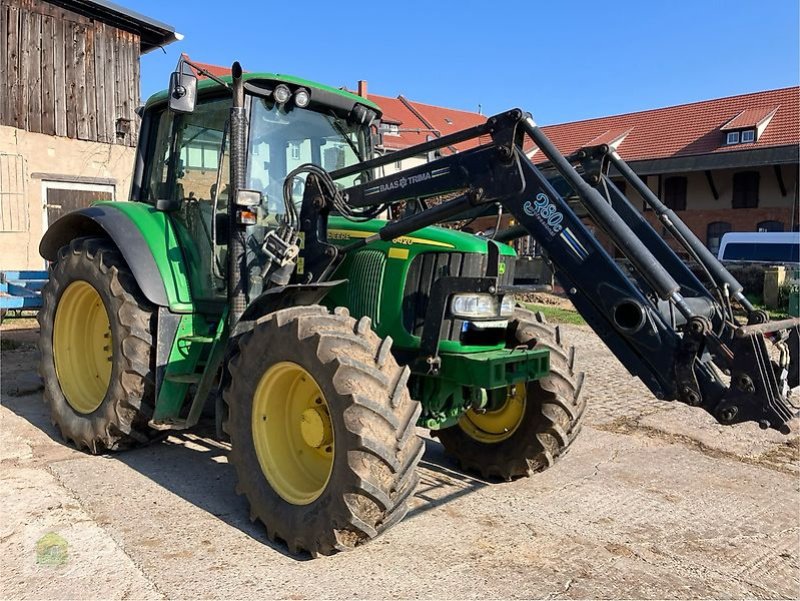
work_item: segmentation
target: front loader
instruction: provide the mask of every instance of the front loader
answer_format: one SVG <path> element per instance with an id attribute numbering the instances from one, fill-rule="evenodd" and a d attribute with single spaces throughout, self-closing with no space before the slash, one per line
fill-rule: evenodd
<path id="1" fill-rule="evenodd" d="M 417 482 L 416 465 L 424 448 L 415 428 L 428 428 L 463 467 L 491 480 L 509 480 L 545 469 L 564 453 L 580 431 L 586 403 L 584 377 L 560 329 L 515 303 L 515 296 L 533 289 L 514 285 L 515 251 L 504 242 L 530 233 L 541 246 L 576 308 L 621 362 L 659 398 L 701 407 L 725 425 L 748 421 L 785 432 L 796 410 L 789 397 L 796 382 L 798 320 L 772 322 L 748 303 L 739 284 L 608 146 L 588 148 L 563 158 L 527 114 L 516 109 L 489 118 L 484 124 L 382 157 L 372 157 L 380 108 L 360 96 L 294 77 L 232 69 L 232 76 L 198 81 L 182 59 L 166 91 L 151 98 L 144 107 L 130 202 L 102 202 L 64 217 L 50 227 L 39 250 L 52 263 L 39 318 L 45 398 L 64 438 L 95 454 L 145 444 L 164 432 L 193 428 L 207 403 L 214 406 L 219 436 L 229 436 L 238 489 L 272 540 L 284 540 L 291 552 L 327 554 L 369 541 L 403 518 Z M 706 271 L 706 282 L 696 278 L 607 177 L 612 165 L 640 192 L 675 238 Z M 498 206 L 519 224 L 491 240 L 436 225 L 496 211 Z M 570 208 L 564 198 L 575 197 L 633 265 L 633 273 L 623 272 Z M 480 137 L 486 144 L 387 176 L 381 170 L 390 163 Z M 537 169 L 522 150 L 530 138 L 551 163 Z M 384 219 L 402 201 L 409 208 L 401 219 Z M 732 309 L 737 303 L 748 317 L 740 324 Z"/>

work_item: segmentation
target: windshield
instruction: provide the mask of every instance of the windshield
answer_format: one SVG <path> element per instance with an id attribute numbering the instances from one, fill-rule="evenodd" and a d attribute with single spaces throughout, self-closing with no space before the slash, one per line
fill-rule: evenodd
<path id="1" fill-rule="evenodd" d="M 254 97 L 249 139 L 247 181 L 247 188 L 262 191 L 264 195 L 259 222 L 266 225 L 279 223 L 285 211 L 283 199 L 283 182 L 288 173 L 302 164 L 312 163 L 330 171 L 346 167 L 366 159 L 368 130 L 362 126 L 352 125 L 333 114 L 326 114 L 296 107 L 286 111 L 285 107 L 269 100 Z M 302 199 L 305 175 L 295 178 L 293 198 L 299 212 Z M 359 183 L 361 175 L 356 174 L 337 180 L 337 184 L 346 187 Z"/>

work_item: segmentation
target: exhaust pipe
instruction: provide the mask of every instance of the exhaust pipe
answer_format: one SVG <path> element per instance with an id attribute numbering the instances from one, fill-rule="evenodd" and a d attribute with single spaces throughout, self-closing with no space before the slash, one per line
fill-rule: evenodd
<path id="1" fill-rule="evenodd" d="M 246 277 L 246 265 L 245 226 L 238 223 L 237 206 L 236 202 L 239 190 L 245 188 L 246 166 L 247 153 L 246 148 L 247 125 L 244 104 L 244 93 L 241 66 L 239 62 L 234 62 L 231 69 L 233 79 L 232 84 L 233 99 L 230 115 L 230 172 L 231 192 L 228 198 L 229 239 L 228 244 L 228 277 L 229 331 L 233 331 L 236 324 L 244 312 L 247 304 Z"/>

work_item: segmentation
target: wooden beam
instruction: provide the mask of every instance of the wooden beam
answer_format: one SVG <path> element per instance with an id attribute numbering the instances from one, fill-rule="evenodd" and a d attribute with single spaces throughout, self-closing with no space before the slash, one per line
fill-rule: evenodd
<path id="1" fill-rule="evenodd" d="M 774 165 L 774 169 L 776 177 L 782 196 L 785 197 L 787 196 L 787 190 L 782 174 L 781 165 Z"/>
<path id="2" fill-rule="evenodd" d="M 719 194 L 714 182 L 712 172 L 709 170 L 705 170 L 704 172 L 710 189 L 715 200 L 719 200 Z"/>
<path id="3" fill-rule="evenodd" d="M 53 104 L 55 131 L 56 136 L 67 136 L 68 132 L 67 117 L 68 110 L 67 105 L 67 90 L 66 75 L 68 71 L 67 62 L 71 61 L 72 55 L 72 46 L 67 44 L 67 40 L 71 38 L 71 29 L 64 21 L 54 18 L 53 27 L 54 32 L 53 47 L 53 60 L 54 64 L 53 83 L 54 100 Z"/>
<path id="4" fill-rule="evenodd" d="M 28 104 L 26 108 L 28 115 L 28 131 L 42 133 L 42 55 L 43 51 L 42 28 L 42 15 L 33 12 L 28 15 L 29 23 L 29 47 L 27 55 L 28 65 L 28 74 L 24 84 L 29 88 Z"/>
<path id="5" fill-rule="evenodd" d="M 54 19 L 50 16 L 42 15 L 42 44 L 41 67 L 42 81 L 41 132 L 50 135 L 55 135 L 56 131 L 55 122 L 55 93 L 54 84 L 55 78 L 54 71 L 55 67 L 54 48 Z"/>

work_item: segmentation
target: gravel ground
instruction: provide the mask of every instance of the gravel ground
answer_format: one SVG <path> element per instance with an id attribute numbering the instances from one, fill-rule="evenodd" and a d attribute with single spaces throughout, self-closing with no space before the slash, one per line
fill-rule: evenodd
<path id="1" fill-rule="evenodd" d="M 0 554 L 0 598 L 356 598 L 800 598 L 800 466 L 797 435 L 786 437 L 751 426 L 720 427 L 701 411 L 658 401 L 614 359 L 588 327 L 566 327 L 588 374 L 585 391 L 590 395 L 586 426 L 568 455 L 553 468 L 530 479 L 495 486 L 460 473 L 430 439 L 420 470 L 422 480 L 407 519 L 378 540 L 353 552 L 315 560 L 299 561 L 268 541 L 263 530 L 249 522 L 246 503 L 234 494 L 234 476 L 226 461 L 226 449 L 203 428 L 121 455 L 92 457 L 63 446 L 45 411 L 35 374 L 34 331 L 7 331 L 20 325 L 11 320 L 3 326 L 4 338 L 22 341 L 22 347 L 1 352 L 0 413 Z M 43 554 L 40 540 L 49 533 L 58 536 L 55 554 Z"/>

